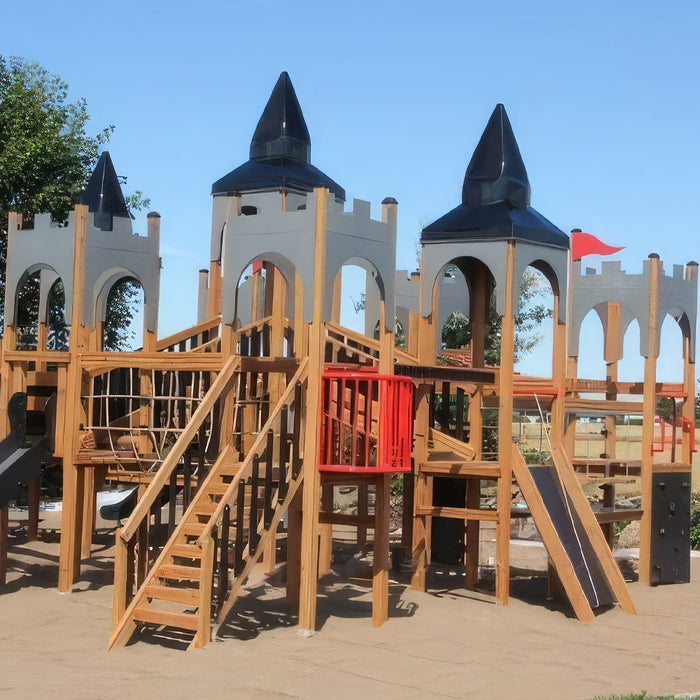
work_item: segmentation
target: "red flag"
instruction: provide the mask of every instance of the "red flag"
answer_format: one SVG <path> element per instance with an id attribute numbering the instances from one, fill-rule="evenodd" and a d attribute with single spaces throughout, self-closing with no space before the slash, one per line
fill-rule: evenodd
<path id="1" fill-rule="evenodd" d="M 253 274 L 259 273 L 262 271 L 263 265 L 263 261 L 261 260 L 255 260 L 252 264 L 252 270 Z"/>
<path id="2" fill-rule="evenodd" d="M 571 232 L 571 248 L 572 260 L 580 260 L 583 256 L 592 254 L 603 255 L 611 255 L 625 248 L 622 246 L 610 246 L 604 243 L 591 234 L 576 229 Z"/>

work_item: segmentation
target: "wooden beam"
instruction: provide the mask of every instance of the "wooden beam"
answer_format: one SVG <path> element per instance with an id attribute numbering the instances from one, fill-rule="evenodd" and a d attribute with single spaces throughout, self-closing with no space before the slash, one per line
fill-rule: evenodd
<path id="1" fill-rule="evenodd" d="M 651 509 L 653 494 L 652 478 L 653 462 L 652 444 L 653 446 L 654 419 L 656 411 L 656 375 L 658 351 L 657 339 L 658 325 L 658 302 L 660 267 L 659 257 L 650 257 L 649 309 L 648 316 L 648 348 L 644 363 L 644 387 L 642 425 L 641 505 L 643 514 L 640 525 L 640 549 L 638 570 L 640 582 L 649 585 L 651 577 L 651 562 L 650 558 L 651 538 Z"/>
<path id="2" fill-rule="evenodd" d="M 304 431 L 303 490 L 303 509 L 299 609 L 299 626 L 302 634 L 311 634 L 315 631 L 319 542 L 320 476 L 318 469 L 318 455 L 322 404 L 321 379 L 324 359 L 325 331 L 323 320 L 323 309 L 326 259 L 328 203 L 329 190 L 317 187 L 314 191 L 316 201 L 314 249 L 313 319 L 308 331 L 309 343 L 309 360 Z"/>
<path id="3" fill-rule="evenodd" d="M 497 508 L 499 516 L 496 528 L 496 599 L 502 604 L 508 604 L 510 563 L 509 558 L 510 536 L 510 508 L 512 496 L 511 484 L 512 480 L 512 421 L 513 399 L 514 343 L 514 321 L 513 308 L 517 298 L 517 282 L 515 278 L 515 241 L 511 240 L 507 242 L 506 260 L 505 307 L 501 329 L 501 350 L 499 382 L 498 435 L 498 460 L 501 467 L 501 477 L 498 482 L 497 491 Z"/>

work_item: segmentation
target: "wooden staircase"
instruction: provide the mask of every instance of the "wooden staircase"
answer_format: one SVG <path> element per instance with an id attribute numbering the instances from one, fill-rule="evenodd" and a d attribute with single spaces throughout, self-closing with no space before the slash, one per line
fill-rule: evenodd
<path id="1" fill-rule="evenodd" d="M 120 543 L 119 534 L 115 572 L 114 626 L 108 649 L 125 645 L 138 628 L 180 640 L 187 639 L 190 647 L 202 647 L 211 640 L 212 613 L 218 613 L 217 621 L 220 625 L 229 613 L 254 566 L 276 534 L 279 523 L 302 482 L 302 455 L 299 442 L 302 389 L 308 363 L 303 361 L 243 461 L 237 461 L 236 452 L 228 445 L 222 450 L 160 554 L 147 572 L 144 558 L 130 553 Z M 127 573 L 142 566 L 142 572 L 130 585 Z M 127 523 L 124 529 L 137 531 L 140 526 Z M 130 586 L 136 591 L 127 606 L 123 603 L 130 598 Z M 123 570 L 127 575 L 126 585 L 118 576 Z M 118 562 L 120 556 L 127 561 Z"/>

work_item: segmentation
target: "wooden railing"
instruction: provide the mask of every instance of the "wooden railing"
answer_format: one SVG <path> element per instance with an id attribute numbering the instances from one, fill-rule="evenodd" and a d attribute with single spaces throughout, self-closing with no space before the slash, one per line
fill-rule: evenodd
<path id="1" fill-rule="evenodd" d="M 157 341 L 156 346 L 156 351 L 163 352 L 211 351 L 202 348 L 212 348 L 219 340 L 219 328 L 221 324 L 221 318 L 218 316 L 200 323 Z"/>
<path id="2" fill-rule="evenodd" d="M 374 363 L 378 361 L 380 346 L 379 340 L 369 337 L 335 323 L 330 322 L 326 324 L 327 330 L 327 342 L 336 350 L 343 348 L 347 353 L 356 355 L 365 363 Z M 402 364 L 417 365 L 418 361 L 416 357 L 398 347 L 394 347 L 393 351 L 395 359 Z"/>

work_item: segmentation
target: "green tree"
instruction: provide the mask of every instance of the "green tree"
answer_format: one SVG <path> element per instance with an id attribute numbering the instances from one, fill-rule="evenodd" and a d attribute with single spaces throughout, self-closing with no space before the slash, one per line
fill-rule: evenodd
<path id="1" fill-rule="evenodd" d="M 115 126 L 109 125 L 91 137 L 86 129 L 89 118 L 85 99 L 70 101 L 67 83 L 38 64 L 16 57 L 0 56 L 0 328 L 3 320 L 7 242 L 7 216 L 10 211 L 20 212 L 28 224 L 36 213 L 50 213 L 54 220 L 63 222 L 79 199 L 80 193 L 95 165 L 100 147 L 108 142 Z M 107 315 L 107 335 L 114 341 L 133 318 L 133 302 L 135 294 L 122 284 L 121 294 L 111 294 Z M 36 279 L 31 279 L 20 294 L 20 305 L 29 310 L 28 317 L 35 317 L 38 306 L 38 288 Z M 139 191 L 126 198 L 131 211 L 150 205 Z M 123 341 L 115 349 L 124 348 Z"/>
<path id="2" fill-rule="evenodd" d="M 535 331 L 544 320 L 552 317 L 552 310 L 539 301 L 548 293 L 540 283 L 540 278 L 533 272 L 528 269 L 520 280 L 518 312 L 514 318 L 515 333 L 514 350 L 516 359 L 532 351 L 542 339 L 542 334 Z M 486 324 L 485 351 L 485 362 L 490 365 L 498 365 L 500 361 L 500 347 L 501 319 L 496 309 L 496 296 L 493 292 L 489 305 Z M 448 317 L 442 331 L 442 340 L 446 348 L 456 349 L 468 345 L 471 340 L 471 328 L 468 318 L 461 312 L 453 312 Z"/>

